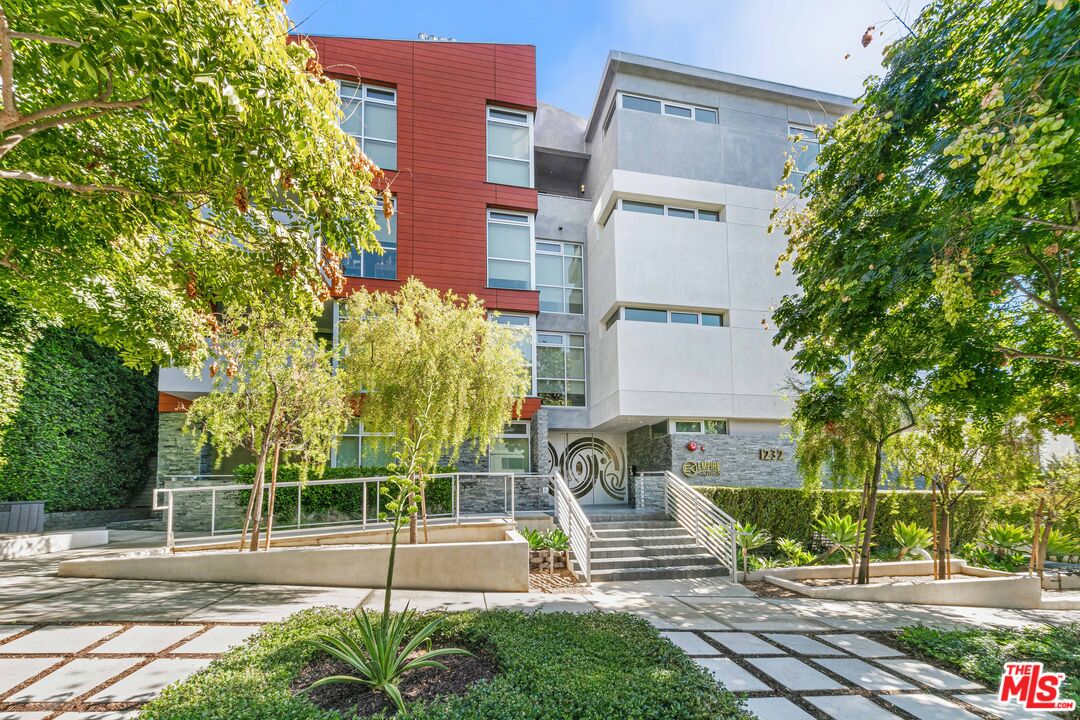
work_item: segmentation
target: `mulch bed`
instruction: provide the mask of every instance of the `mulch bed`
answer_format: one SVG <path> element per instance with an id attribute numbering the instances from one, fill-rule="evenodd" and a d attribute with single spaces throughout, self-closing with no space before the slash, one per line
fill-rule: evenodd
<path id="1" fill-rule="evenodd" d="M 800 593 L 765 582 L 747 582 L 742 585 L 759 597 L 788 599 L 806 597 Z"/>
<path id="2" fill-rule="evenodd" d="M 529 572 L 529 589 L 534 592 L 553 593 L 581 593 L 586 589 L 579 583 L 574 574 L 567 569 L 556 569 L 554 573 L 544 570 Z"/>
<path id="3" fill-rule="evenodd" d="M 411 671 L 404 676 L 398 687 L 406 704 L 431 701 L 440 696 L 464 694 L 475 682 L 492 679 L 499 672 L 496 664 L 482 654 L 442 656 L 438 659 L 447 669 L 429 667 Z M 339 712 L 346 718 L 365 718 L 384 712 L 392 714 L 397 710 L 389 697 L 383 693 L 369 690 L 362 685 L 351 683 L 325 685 L 307 693 L 307 698 L 319 708 Z M 355 669 L 337 659 L 323 657 L 307 665 L 294 680 L 290 689 L 297 694 L 320 678 L 336 675 L 356 675 Z"/>

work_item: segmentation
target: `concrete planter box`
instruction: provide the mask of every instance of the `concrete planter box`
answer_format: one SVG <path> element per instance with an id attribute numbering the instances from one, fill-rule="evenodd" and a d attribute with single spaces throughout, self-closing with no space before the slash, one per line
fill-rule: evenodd
<path id="1" fill-rule="evenodd" d="M 43 531 L 45 522 L 44 501 L 17 501 L 0 503 L 0 533 L 39 533 Z"/>
<path id="2" fill-rule="evenodd" d="M 116 557 L 61 562 L 59 576 L 129 579 L 377 588 L 383 586 L 390 547 L 386 544 L 348 544 L 390 538 L 387 531 L 368 533 L 336 534 L 331 542 L 319 543 L 317 538 L 284 538 L 268 551 L 242 552 L 217 545 L 214 549 L 168 553 L 165 549 Z M 436 526 L 429 528 L 430 543 L 397 545 L 394 587 L 404 589 L 522 592 L 528 591 L 528 542 L 511 527 L 504 524 L 485 524 L 481 526 Z"/>
<path id="3" fill-rule="evenodd" d="M 108 529 L 90 529 L 46 534 L 29 534 L 0 540 L 0 560 L 8 560 L 93 546 L 108 544 Z"/>

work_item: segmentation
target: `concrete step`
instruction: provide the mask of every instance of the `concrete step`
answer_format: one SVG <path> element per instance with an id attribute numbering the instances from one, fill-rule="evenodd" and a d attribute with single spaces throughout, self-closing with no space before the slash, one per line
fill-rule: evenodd
<path id="1" fill-rule="evenodd" d="M 657 519 L 653 520 L 638 520 L 626 522 L 592 522 L 595 531 L 616 529 L 637 530 L 646 530 L 666 528 L 674 528 L 679 526 L 676 522 L 665 519 Z"/>
<path id="2" fill-rule="evenodd" d="M 715 557 L 704 552 L 693 554 L 668 555 L 664 556 L 632 556 L 620 558 L 594 558 L 592 562 L 593 570 L 649 568 L 666 567 L 676 568 L 688 566 L 697 566 L 720 565 Z"/>
<path id="3" fill-rule="evenodd" d="M 663 513 L 596 513 L 590 512 L 586 509 L 585 513 L 587 517 L 592 524 L 615 522 L 663 521 L 669 520 L 668 516 Z"/>
<path id="4" fill-rule="evenodd" d="M 694 543 L 691 535 L 687 534 L 673 534 L 669 535 L 642 537 L 620 536 L 601 537 L 592 541 L 593 549 L 609 549 L 615 547 L 633 546 L 638 547 L 650 547 Z"/>
<path id="5" fill-rule="evenodd" d="M 627 536 L 644 536 L 661 535 L 675 533 L 684 533 L 687 531 L 675 524 L 659 524 L 649 527 L 629 527 L 610 525 L 594 525 L 594 530 L 598 536 L 603 537 L 626 535 Z"/>
<path id="6" fill-rule="evenodd" d="M 646 546 L 634 545 L 631 539 L 625 546 L 610 547 L 606 546 L 599 548 L 594 544 L 591 554 L 594 559 L 639 556 L 655 556 L 689 554 L 697 553 L 702 551 L 701 547 L 693 543 Z"/>
<path id="7" fill-rule="evenodd" d="M 695 565 L 675 567 L 649 567 L 645 568 L 593 570 L 591 578 L 592 582 L 635 580 L 676 579 L 727 576 L 727 569 L 717 564 L 715 565 Z"/>

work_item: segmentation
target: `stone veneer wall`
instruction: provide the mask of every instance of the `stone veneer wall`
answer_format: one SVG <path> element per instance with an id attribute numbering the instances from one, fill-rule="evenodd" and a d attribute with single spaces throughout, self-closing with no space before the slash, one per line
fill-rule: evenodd
<path id="1" fill-rule="evenodd" d="M 794 444 L 788 439 L 770 435 L 699 435 L 682 434 L 674 436 L 670 468 L 692 485 L 754 486 L 759 487 L 802 487 L 802 482 L 794 463 Z M 720 467 L 719 476 L 697 475 L 692 477 L 684 476 L 681 470 L 684 463 L 691 460 L 701 462 L 718 461 Z M 782 460 L 762 460 L 758 454 L 761 449 L 783 451 Z M 690 451 L 686 447 L 692 440 L 705 450 Z"/>
<path id="2" fill-rule="evenodd" d="M 653 437 L 649 427 L 645 426 L 627 432 L 626 440 L 628 465 L 638 472 L 647 472 L 671 470 L 672 436 Z"/>
<path id="3" fill-rule="evenodd" d="M 150 512 L 148 508 L 119 508 L 106 510 L 45 513 L 44 530 L 47 532 L 85 528 L 102 527 L 111 523 L 145 519 L 149 518 Z"/>
<path id="4" fill-rule="evenodd" d="M 160 488 L 162 479 L 172 476 L 210 474 L 212 465 L 209 446 L 196 451 L 194 437 L 181 431 L 186 418 L 186 413 L 167 413 L 161 412 L 158 417 L 157 475 Z"/>

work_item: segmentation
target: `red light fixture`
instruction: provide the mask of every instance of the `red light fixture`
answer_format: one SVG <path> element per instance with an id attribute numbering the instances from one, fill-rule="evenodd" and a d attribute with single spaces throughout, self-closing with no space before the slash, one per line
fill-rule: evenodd
<path id="1" fill-rule="evenodd" d="M 695 441 L 691 441 L 687 443 L 687 449 L 692 452 L 697 450 L 698 449 L 698 445 Z"/>

